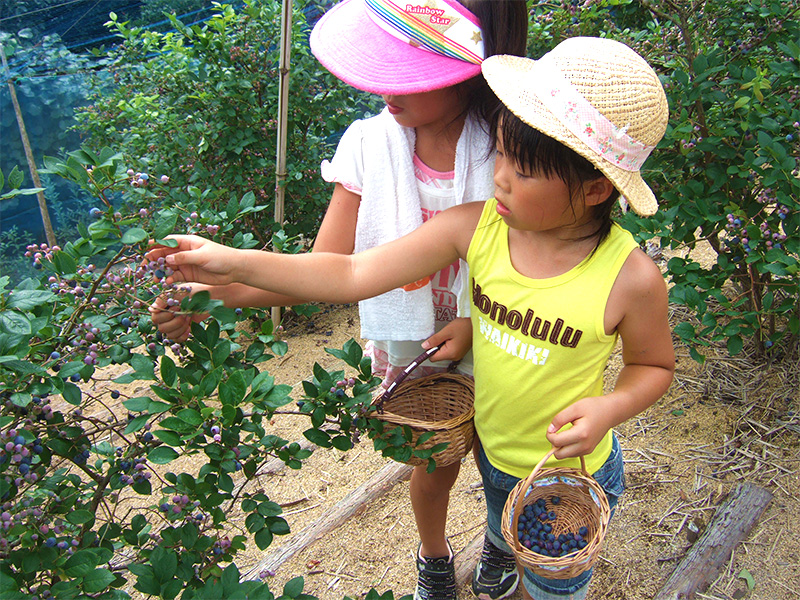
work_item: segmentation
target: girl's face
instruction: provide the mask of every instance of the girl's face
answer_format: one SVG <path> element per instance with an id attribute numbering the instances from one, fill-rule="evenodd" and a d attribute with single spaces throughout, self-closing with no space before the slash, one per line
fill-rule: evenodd
<path id="1" fill-rule="evenodd" d="M 505 153 L 498 138 L 497 143 L 497 153 L 494 172 L 495 194 L 497 201 L 497 212 L 512 229 L 531 231 L 546 231 L 574 225 L 581 221 L 584 213 L 580 202 L 575 202 L 574 208 L 570 201 L 570 191 L 566 183 L 555 175 L 547 176 L 531 172 L 520 167 L 514 158 Z"/>
<path id="2" fill-rule="evenodd" d="M 381 95 L 384 101 L 397 123 L 403 126 L 416 128 L 431 126 L 448 126 L 462 111 L 462 103 L 454 86 L 431 91 L 406 95 Z"/>

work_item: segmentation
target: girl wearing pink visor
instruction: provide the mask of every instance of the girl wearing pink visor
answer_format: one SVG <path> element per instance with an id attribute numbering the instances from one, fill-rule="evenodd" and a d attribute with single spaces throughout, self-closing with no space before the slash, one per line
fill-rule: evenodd
<path id="1" fill-rule="evenodd" d="M 482 59 L 495 54 L 525 55 L 528 15 L 525 0 L 413 0 L 406 2 L 385 0 L 345 0 L 328 11 L 314 27 L 310 40 L 312 52 L 331 73 L 353 87 L 382 96 L 387 106 L 379 115 L 352 123 L 343 135 L 333 158 L 321 165 L 323 179 L 334 184 L 333 195 L 314 244 L 314 251 L 353 254 L 402 237 L 445 208 L 473 201 L 483 201 L 492 196 L 494 156 L 487 121 L 497 102 L 481 74 Z M 443 347 L 411 375 L 421 376 L 446 370 L 451 361 L 460 360 L 458 371 L 471 375 L 471 327 L 469 321 L 469 289 L 465 262 L 459 261 L 410 285 L 359 303 L 361 331 L 373 360 L 373 370 L 389 384 L 423 349 L 420 344 L 426 340 Z M 414 468 L 410 486 L 411 500 L 420 537 L 417 559 L 418 577 L 414 600 L 456 600 L 453 553 L 445 534 L 449 494 L 460 470 L 458 462 L 427 473 L 424 466 Z M 513 593 L 518 580 L 512 555 L 500 553 L 487 539 L 482 562 L 484 576 L 473 589 L 482 597 L 495 600 Z M 192 285 L 192 291 L 207 290 L 230 307 L 295 305 L 305 301 L 238 284 L 220 286 Z M 156 305 L 151 316 L 166 338 L 181 341 L 189 335 L 190 319 Z"/>

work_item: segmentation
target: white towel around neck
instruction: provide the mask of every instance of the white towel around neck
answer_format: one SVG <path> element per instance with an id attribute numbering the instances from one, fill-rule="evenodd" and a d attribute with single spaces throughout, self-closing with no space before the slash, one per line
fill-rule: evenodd
<path id="1" fill-rule="evenodd" d="M 359 252 L 401 237 L 419 227 L 423 222 L 419 195 L 412 161 L 415 147 L 415 129 L 398 125 L 387 109 L 378 115 L 360 122 L 363 178 L 354 252 Z M 397 289 L 359 303 L 362 338 L 374 340 L 423 340 L 433 334 L 435 323 L 431 286 L 427 285 L 414 291 Z M 467 117 L 456 147 L 454 182 L 456 204 L 475 201 L 484 201 L 493 196 L 493 154 L 490 150 L 490 140 L 484 128 L 473 117 Z M 469 316 L 467 268 L 462 260 L 457 291 L 460 316 Z M 328 182 L 336 179 L 326 172 L 332 163 L 322 165 L 323 176 Z"/>

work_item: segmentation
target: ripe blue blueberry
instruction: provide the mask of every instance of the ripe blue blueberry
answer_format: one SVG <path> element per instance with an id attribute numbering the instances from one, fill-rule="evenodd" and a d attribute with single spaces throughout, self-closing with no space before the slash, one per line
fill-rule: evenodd
<path id="1" fill-rule="evenodd" d="M 121 319 L 121 325 L 124 327 L 129 328 L 131 325 L 131 320 L 127 317 L 125 317 Z"/>
<path id="2" fill-rule="evenodd" d="M 54 537 L 50 537 L 45 540 L 45 544 L 43 544 L 47 547 L 53 547 L 55 546 L 57 542 L 55 538 Z"/>
<path id="3" fill-rule="evenodd" d="M 102 210 L 96 207 L 94 207 L 90 209 L 89 214 L 92 218 L 100 218 L 103 214 Z"/>
<path id="4" fill-rule="evenodd" d="M 114 399 L 118 399 L 120 396 L 120 392 L 117 390 L 112 390 L 110 394 L 111 398 Z"/>
<path id="5" fill-rule="evenodd" d="M 59 352 L 55 351 L 53 351 L 52 353 L 51 351 L 50 357 L 52 360 L 56 360 L 60 359 L 61 356 Z"/>

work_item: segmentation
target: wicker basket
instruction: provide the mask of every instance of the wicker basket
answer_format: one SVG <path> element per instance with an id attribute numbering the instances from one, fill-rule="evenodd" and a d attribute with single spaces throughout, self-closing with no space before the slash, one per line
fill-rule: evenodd
<path id="1" fill-rule="evenodd" d="M 415 444 L 422 434 L 433 431 L 434 435 L 419 447 L 425 450 L 437 444 L 448 443 L 447 448 L 433 456 L 437 466 L 442 467 L 460 460 L 472 449 L 474 434 L 474 382 L 470 377 L 452 372 L 434 374 L 404 382 L 407 375 L 440 348 L 434 347 L 417 357 L 373 403 L 376 409 L 374 417 L 390 424 L 410 426 L 412 433 L 412 439 Z M 427 464 L 427 460 L 412 457 L 406 463 L 414 466 Z"/>
<path id="2" fill-rule="evenodd" d="M 586 471 L 584 460 L 581 456 L 581 469 L 563 467 L 542 469 L 543 464 L 556 452 L 554 447 L 536 466 L 528 477 L 520 481 L 510 493 L 504 507 L 501 524 L 503 537 L 513 550 L 518 562 L 538 575 L 551 579 L 564 579 L 574 577 L 590 568 L 599 555 L 610 518 L 610 509 L 604 490 Z M 577 533 L 584 526 L 588 532 L 583 537 L 587 545 L 563 556 L 553 557 L 532 551 L 520 542 L 518 534 L 519 517 L 528 505 L 534 505 L 542 498 L 556 514 L 556 519 L 546 521 L 552 528 L 552 532 L 557 539 L 560 534 Z M 554 496 L 560 499 L 558 506 L 553 506 L 551 500 Z"/>

